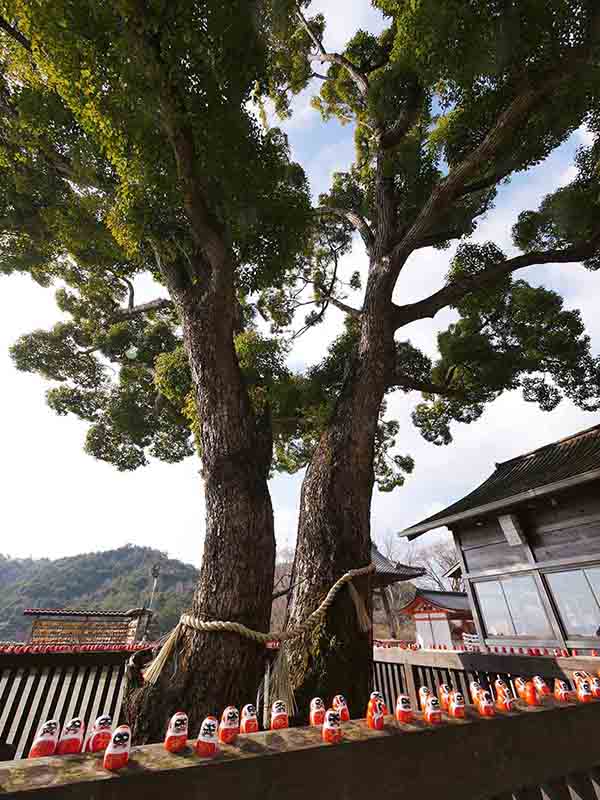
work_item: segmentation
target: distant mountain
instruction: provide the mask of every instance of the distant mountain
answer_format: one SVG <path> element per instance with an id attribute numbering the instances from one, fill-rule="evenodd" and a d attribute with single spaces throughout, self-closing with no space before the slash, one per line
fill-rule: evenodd
<path id="1" fill-rule="evenodd" d="M 155 622 L 152 633 L 158 635 L 170 630 L 177 622 L 183 610 L 189 607 L 194 586 L 198 577 L 198 569 L 175 559 L 169 559 L 159 551 L 145 547 L 127 545 L 118 549 L 53 560 L 47 559 L 15 559 L 0 555 L 0 641 L 22 641 L 28 639 L 32 621 L 21 614 L 27 607 L 126 610 L 148 603 L 152 584 L 151 569 L 153 564 L 160 562 L 161 568 L 157 592 L 154 602 Z"/>

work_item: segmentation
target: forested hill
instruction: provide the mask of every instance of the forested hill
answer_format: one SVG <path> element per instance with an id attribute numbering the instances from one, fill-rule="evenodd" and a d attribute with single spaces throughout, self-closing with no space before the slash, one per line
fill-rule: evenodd
<path id="1" fill-rule="evenodd" d="M 153 564 L 160 561 L 161 567 L 158 589 L 154 604 L 157 627 L 152 633 L 164 633 L 175 625 L 181 613 L 189 604 L 198 573 L 196 568 L 177 560 L 166 558 L 164 554 L 150 548 L 128 545 L 118 549 L 53 560 L 47 559 L 14 559 L 0 555 L 0 641 L 19 641 L 27 638 L 32 622 L 21 614 L 28 607 L 95 609 L 126 610 L 148 602 L 152 581 L 150 573 Z"/>

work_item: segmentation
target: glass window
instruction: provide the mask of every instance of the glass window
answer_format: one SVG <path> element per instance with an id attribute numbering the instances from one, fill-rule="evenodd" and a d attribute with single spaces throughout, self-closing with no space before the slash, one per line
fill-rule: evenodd
<path id="1" fill-rule="evenodd" d="M 567 635 L 576 636 L 595 636 L 600 624 L 600 608 L 592 590 L 593 585 L 597 592 L 600 587 L 600 571 L 597 567 L 586 570 L 574 570 L 556 573 L 548 573 L 546 577 L 559 610 Z"/>
<path id="2" fill-rule="evenodd" d="M 523 576 L 513 577 L 502 580 L 502 585 L 511 614 L 517 636 L 528 636 L 542 638 L 555 638 L 541 601 L 534 578 L 530 575 Z"/>
<path id="3" fill-rule="evenodd" d="M 586 568 L 584 571 L 594 593 L 596 600 L 600 607 L 600 567 L 593 567 L 591 568 Z"/>
<path id="4" fill-rule="evenodd" d="M 534 578 L 530 575 L 522 575 L 499 580 L 478 582 L 474 584 L 485 625 L 487 635 L 491 637 L 516 636 L 526 636 L 544 639 L 553 639 L 554 635 L 540 598 Z"/>
<path id="5" fill-rule="evenodd" d="M 514 636 L 515 633 L 502 587 L 499 581 L 482 581 L 474 585 L 484 621 L 487 635 L 492 637 L 509 636 Z"/>

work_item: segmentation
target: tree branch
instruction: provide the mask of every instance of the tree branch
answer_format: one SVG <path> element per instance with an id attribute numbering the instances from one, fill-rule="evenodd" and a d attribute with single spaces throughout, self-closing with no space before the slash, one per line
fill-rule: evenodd
<path id="1" fill-rule="evenodd" d="M 426 381 L 414 380 L 408 376 L 394 375 L 391 379 L 388 385 L 390 388 L 396 386 L 403 389 L 419 391 L 424 393 L 437 395 L 454 398 L 464 398 L 464 394 L 451 388 L 451 387 Z"/>
<path id="2" fill-rule="evenodd" d="M 417 320 L 434 317 L 439 311 L 448 306 L 455 305 L 470 293 L 492 285 L 507 275 L 526 267 L 545 264 L 579 262 L 596 254 L 600 249 L 600 229 L 588 242 L 562 249 L 542 252 L 534 251 L 500 262 L 476 275 L 466 277 L 451 282 L 427 298 L 414 303 L 396 307 L 395 313 L 396 321 L 396 329 L 404 325 Z"/>
<path id="3" fill-rule="evenodd" d="M 172 300 L 165 298 L 160 298 L 135 306 L 129 305 L 128 309 L 120 309 L 111 317 L 115 320 L 125 320 L 132 319 L 150 312 L 171 309 L 173 306 Z"/>
<path id="4" fill-rule="evenodd" d="M 600 34 L 600 10 L 596 10 L 592 20 L 592 36 L 586 45 L 574 49 L 537 85 L 531 85 L 524 77 L 522 89 L 500 115 L 483 140 L 465 159 L 452 170 L 444 181 L 435 187 L 415 222 L 396 247 L 389 263 L 395 265 L 396 275 L 408 256 L 415 248 L 418 242 L 428 235 L 435 220 L 465 191 L 469 180 L 480 171 L 481 166 L 493 162 L 498 152 L 526 121 L 530 115 L 546 97 L 567 78 L 571 76 L 579 69 L 589 63 L 591 51 Z"/>
<path id="5" fill-rule="evenodd" d="M 340 54 L 327 52 L 318 36 L 312 30 L 299 5 L 300 4 L 296 4 L 296 12 L 302 25 L 307 32 L 317 51 L 315 58 L 322 63 L 336 63 L 343 67 L 351 77 L 356 85 L 362 97 L 365 98 L 369 90 L 369 82 L 367 76 L 356 67 L 346 58 Z"/>
<path id="6" fill-rule="evenodd" d="M 379 140 L 380 146 L 385 150 L 392 148 L 399 144 L 415 123 L 420 113 L 425 95 L 420 84 L 415 81 L 412 94 L 406 105 L 399 115 L 393 125 L 382 133 Z"/>
<path id="7" fill-rule="evenodd" d="M 349 306 L 341 301 L 331 296 L 327 296 L 327 301 L 345 313 L 359 320 L 361 316 L 361 311 L 353 307 Z"/>
<path id="8" fill-rule="evenodd" d="M 336 207 L 325 206 L 321 206 L 314 210 L 318 215 L 324 215 L 331 214 L 345 218 L 360 234 L 367 249 L 370 253 L 375 241 L 373 233 L 367 221 L 357 212 Z"/>
<path id="9" fill-rule="evenodd" d="M 28 51 L 31 52 L 31 44 L 27 38 L 2 17 L 0 17 L 0 29 L 7 33 L 12 38 Z"/>

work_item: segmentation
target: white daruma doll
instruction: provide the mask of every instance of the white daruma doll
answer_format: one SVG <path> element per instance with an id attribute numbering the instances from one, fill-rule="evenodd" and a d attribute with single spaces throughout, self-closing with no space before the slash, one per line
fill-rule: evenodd
<path id="1" fill-rule="evenodd" d="M 86 751 L 90 753 L 103 752 L 107 747 L 111 739 L 112 731 L 112 719 L 108 714 L 103 714 L 96 719 L 87 742 Z"/>
<path id="2" fill-rule="evenodd" d="M 103 765 L 105 769 L 112 771 L 116 771 L 121 769 L 126 766 L 129 760 L 131 743 L 131 732 L 128 725 L 121 725 L 115 729 L 104 754 Z"/>
<path id="3" fill-rule="evenodd" d="M 201 725 L 195 748 L 198 755 L 202 757 L 212 757 L 216 755 L 218 751 L 218 741 L 217 734 L 218 722 L 216 718 L 212 716 L 208 716 L 204 720 Z"/>
<path id="4" fill-rule="evenodd" d="M 240 733 L 244 734 L 255 733 L 259 731 L 259 727 L 256 707 L 252 704 L 248 704 L 243 707 L 241 716 Z"/>
<path id="5" fill-rule="evenodd" d="M 58 744 L 60 732 L 60 724 L 58 720 L 47 720 L 40 728 L 35 738 L 29 753 L 29 758 L 45 757 L 54 755 Z"/>
<path id="6" fill-rule="evenodd" d="M 271 722 L 270 726 L 271 730 L 278 730 L 288 728 L 289 724 L 287 706 L 285 702 L 280 700 L 278 700 L 273 703 L 271 714 Z"/>
<path id="7" fill-rule="evenodd" d="M 219 724 L 218 735 L 219 741 L 226 744 L 230 744 L 234 742 L 240 732 L 239 721 L 239 714 L 238 709 L 232 706 L 227 706 L 223 712 L 220 725 Z"/>
<path id="8" fill-rule="evenodd" d="M 309 720 L 311 726 L 320 726 L 324 724 L 326 712 L 323 700 L 319 697 L 316 697 L 311 700 Z"/>
<path id="9" fill-rule="evenodd" d="M 340 742 L 342 738 L 342 729 L 340 716 L 339 712 L 333 709 L 329 709 L 325 714 L 322 730 L 322 740 L 327 743 L 331 744 Z"/>
<path id="10" fill-rule="evenodd" d="M 64 728 L 60 737 L 56 751 L 56 755 L 77 754 L 82 751 L 85 729 L 84 721 L 81 718 L 77 717 L 70 720 Z"/>
<path id="11" fill-rule="evenodd" d="M 170 720 L 165 737 L 164 744 L 165 749 L 173 753 L 179 752 L 186 748 L 188 733 L 188 715 L 181 711 L 177 711 Z"/>

